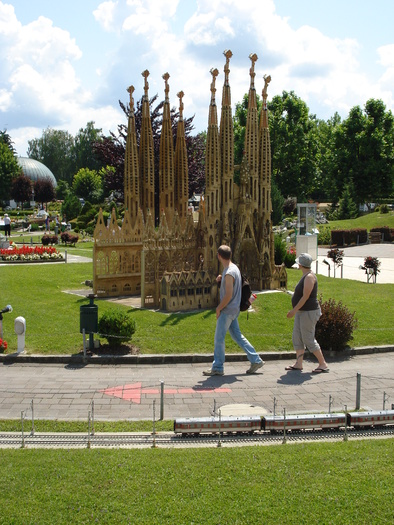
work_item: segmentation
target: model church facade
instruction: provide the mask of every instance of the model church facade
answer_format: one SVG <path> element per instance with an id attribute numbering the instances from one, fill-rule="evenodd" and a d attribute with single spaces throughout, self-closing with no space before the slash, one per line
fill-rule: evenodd
<path id="1" fill-rule="evenodd" d="M 153 137 L 150 117 L 148 71 L 143 71 L 144 85 L 140 142 L 138 146 L 135 124 L 133 86 L 129 87 L 130 105 L 124 171 L 124 197 L 125 211 L 122 226 L 118 225 L 114 210 L 108 225 L 100 212 L 94 233 L 93 270 L 93 292 L 102 297 L 141 296 L 141 307 L 155 308 L 167 311 L 182 311 L 216 306 L 218 295 L 216 277 L 219 271 L 216 249 L 223 243 L 232 247 L 234 261 L 248 278 L 254 290 L 285 288 L 287 283 L 285 266 L 274 266 L 274 242 L 271 219 L 271 156 L 267 104 L 267 88 L 271 78 L 265 76 L 262 93 L 263 107 L 259 118 L 255 82 L 255 67 L 257 55 L 251 55 L 250 80 L 243 160 L 240 166 L 234 166 L 234 139 L 230 84 L 230 66 L 231 51 L 226 51 L 220 117 L 219 123 L 216 96 L 217 69 L 211 69 L 212 79 L 206 145 L 205 174 L 206 186 L 197 214 L 188 208 L 188 165 L 183 114 L 183 92 L 179 92 L 179 116 L 175 149 L 173 142 L 170 112 L 168 73 L 163 75 L 165 94 L 159 156 L 159 201 L 160 217 L 155 219 L 155 182 Z M 234 183 L 234 173 L 239 172 L 239 184 Z"/>

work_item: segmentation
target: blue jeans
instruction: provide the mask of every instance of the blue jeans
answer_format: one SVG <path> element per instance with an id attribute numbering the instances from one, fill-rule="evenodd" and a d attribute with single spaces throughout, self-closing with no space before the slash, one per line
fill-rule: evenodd
<path id="1" fill-rule="evenodd" d="M 225 314 L 222 312 L 217 320 L 214 342 L 214 360 L 211 369 L 223 372 L 225 359 L 225 337 L 228 330 L 232 338 L 245 352 L 249 360 L 252 364 L 261 362 L 262 361 L 254 348 L 246 338 L 242 334 L 239 327 L 238 318 L 239 313 L 235 317 L 230 315 Z"/>

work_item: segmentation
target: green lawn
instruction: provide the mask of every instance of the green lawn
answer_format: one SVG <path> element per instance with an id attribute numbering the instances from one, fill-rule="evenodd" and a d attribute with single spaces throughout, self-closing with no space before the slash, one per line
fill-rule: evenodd
<path id="1" fill-rule="evenodd" d="M 392 524 L 394 519 L 392 500 L 394 485 L 392 473 L 394 468 L 392 439 L 379 440 L 232 448 L 113 450 L 90 449 L 78 450 L 0 450 L 0 465 L 2 479 L 0 524 L 98 524 L 169 525 L 222 525 L 293 524 L 297 525 L 354 524 Z"/>
<path id="2" fill-rule="evenodd" d="M 26 353 L 59 354 L 74 354 L 82 351 L 82 336 L 79 330 L 80 306 L 89 302 L 86 298 L 65 292 L 69 290 L 88 289 L 83 282 L 92 279 L 92 263 L 61 264 L 14 265 L 0 267 L 1 277 L 1 307 L 11 303 L 14 312 L 4 314 L 3 325 L 4 337 L 9 344 L 8 354 L 17 349 L 17 338 L 12 327 L 16 316 L 23 316 L 26 320 Z M 194 313 L 168 314 L 116 305 L 105 300 L 97 300 L 99 316 L 110 308 L 120 308 L 130 312 L 136 322 L 136 330 L 132 342 L 140 348 L 141 353 L 211 353 L 216 320 L 214 310 L 199 311 Z M 319 289 L 325 300 L 332 297 L 346 305 L 350 311 L 355 311 L 360 325 L 354 334 L 353 346 L 379 345 L 392 344 L 394 338 L 392 318 L 392 302 L 394 284 L 367 284 L 363 282 L 335 279 L 319 276 Z M 287 293 L 258 294 L 254 313 L 240 314 L 240 327 L 259 351 L 292 351 L 291 336 L 293 322 L 285 317 L 290 307 L 290 298 Z M 290 269 L 288 273 L 288 288 L 292 291 L 299 278 L 299 271 Z M 228 336 L 227 351 L 232 352 L 241 351 Z"/>
<path id="3" fill-rule="evenodd" d="M 329 223 L 330 229 L 344 229 L 365 228 L 369 231 L 371 228 L 388 226 L 386 227 L 394 228 L 394 212 L 390 211 L 389 213 L 383 214 L 376 212 L 364 215 L 355 219 L 340 220 L 336 221 L 332 221 Z"/>

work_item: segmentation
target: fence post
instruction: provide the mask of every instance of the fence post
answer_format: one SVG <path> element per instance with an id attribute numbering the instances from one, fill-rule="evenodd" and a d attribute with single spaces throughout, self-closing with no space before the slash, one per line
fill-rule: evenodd
<path id="1" fill-rule="evenodd" d="M 356 396 L 356 404 L 355 409 L 358 410 L 360 409 L 361 401 L 361 374 L 359 373 L 357 373 L 357 377 Z"/>

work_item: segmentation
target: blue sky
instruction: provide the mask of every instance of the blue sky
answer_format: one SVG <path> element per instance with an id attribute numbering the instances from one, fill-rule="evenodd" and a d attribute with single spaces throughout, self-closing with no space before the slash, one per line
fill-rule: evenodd
<path id="1" fill-rule="evenodd" d="M 19 155 L 26 155 L 28 140 L 40 137 L 47 127 L 66 130 L 74 134 L 91 120 L 106 133 L 125 120 L 117 100 L 128 101 L 126 89 L 131 83 L 135 88 L 134 99 L 140 98 L 143 92 L 142 70 L 149 69 L 149 93 L 163 98 L 164 84 L 162 75 L 168 71 L 171 105 L 178 106 L 177 92 L 183 90 L 185 117 L 195 115 L 195 130 L 200 131 L 206 129 L 210 96 L 211 68 L 218 68 L 216 101 L 220 105 L 225 49 L 231 49 L 230 78 L 233 105 L 242 99 L 249 86 L 250 53 L 258 53 L 255 84 L 259 94 L 264 86 L 263 75 L 270 74 L 272 79 L 268 91 L 269 98 L 292 90 L 308 104 L 311 112 L 321 119 L 329 119 L 336 111 L 345 119 L 351 107 L 364 104 L 370 98 L 381 98 L 389 109 L 394 110 L 394 39 L 392 27 L 394 0 L 376 0 L 372 3 L 365 0 L 231 0 L 69 0 L 0 0 L 0 129 L 8 129 Z"/>

